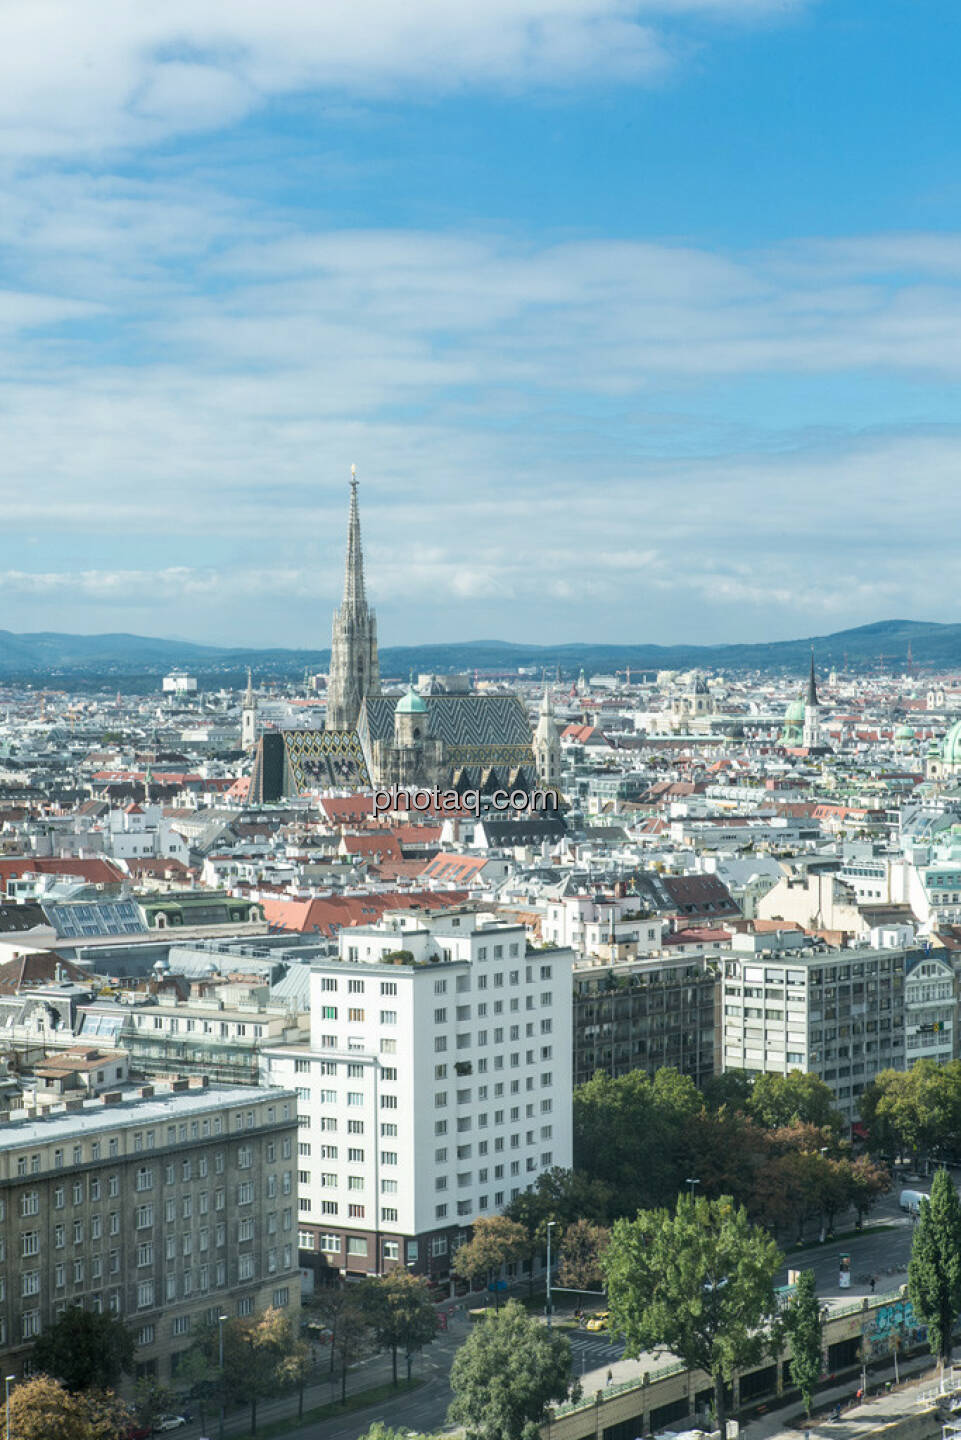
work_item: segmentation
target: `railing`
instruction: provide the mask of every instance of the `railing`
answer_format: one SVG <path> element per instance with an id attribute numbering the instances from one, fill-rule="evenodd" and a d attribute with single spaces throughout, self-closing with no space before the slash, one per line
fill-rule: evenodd
<path id="1" fill-rule="evenodd" d="M 685 1362 L 679 1360 L 645 1371 L 646 1379 L 639 1377 L 604 1386 L 598 1386 L 592 1396 L 565 1402 L 553 1408 L 554 1418 L 592 1407 L 598 1403 L 596 1393 L 600 1393 L 602 1401 L 631 1390 L 639 1390 L 689 1369 Z M 886 1305 L 896 1303 L 902 1299 L 900 1290 L 870 1296 L 871 1303 L 865 1311 L 864 1301 L 868 1296 L 841 1306 L 829 1306 L 831 1319 L 862 1312 L 869 1313 Z"/>

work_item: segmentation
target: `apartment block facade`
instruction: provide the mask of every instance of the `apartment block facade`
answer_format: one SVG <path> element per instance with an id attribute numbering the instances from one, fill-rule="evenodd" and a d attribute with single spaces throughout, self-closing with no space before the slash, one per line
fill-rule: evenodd
<path id="1" fill-rule="evenodd" d="M 107 1093 L 94 1100 L 69 1100 L 44 1112 L 13 1110 L 0 1129 L 0 1349 L 6 1373 L 22 1373 L 34 1339 L 70 1305 L 115 1313 L 129 1324 L 135 1336 L 137 1373 L 169 1382 L 199 1326 L 218 1317 L 254 1314 L 272 1305 L 299 1309 L 300 1289 L 297 1250 L 297 1122 L 295 1093 L 261 1087 L 209 1086 L 201 1078 Z"/>
<path id="2" fill-rule="evenodd" d="M 639 1069 L 651 1074 L 667 1065 L 692 1078 L 699 1086 L 715 1073 L 715 1002 L 718 960 L 686 955 L 682 957 L 637 960 L 610 965 L 578 964 L 573 973 L 574 1084 L 583 1084 L 599 1070 L 614 1078 Z"/>
<path id="3" fill-rule="evenodd" d="M 794 948 L 772 948 L 771 936 L 736 935 L 731 954 L 722 957 L 721 1044 L 723 1070 L 742 1069 L 751 1074 L 797 1070 L 818 1075 L 834 1092 L 837 1107 L 849 1122 L 858 1120 L 858 1098 L 877 1073 L 886 1068 L 903 1069 L 921 1054 L 920 1046 L 907 1053 L 906 1024 L 916 1034 L 937 1036 L 942 1032 L 926 1028 L 940 1021 L 945 1005 L 941 976 L 913 986 L 909 1006 L 906 1000 L 906 979 L 923 955 L 915 945 L 864 945 L 847 948 L 795 943 Z M 941 1058 L 949 1058 L 954 1029 L 950 1026 Z"/>
<path id="4" fill-rule="evenodd" d="M 298 1094 L 301 1251 L 348 1275 L 377 1274 L 401 1263 L 417 1273 L 446 1277 L 452 1253 L 476 1218 L 497 1213 L 545 1170 L 572 1162 L 572 952 L 567 949 L 528 950 L 525 928 L 473 912 L 427 916 L 404 911 L 385 915 L 377 925 L 342 931 L 340 958 L 313 964 L 311 980 L 311 1045 L 264 1052 L 271 1079 Z"/>

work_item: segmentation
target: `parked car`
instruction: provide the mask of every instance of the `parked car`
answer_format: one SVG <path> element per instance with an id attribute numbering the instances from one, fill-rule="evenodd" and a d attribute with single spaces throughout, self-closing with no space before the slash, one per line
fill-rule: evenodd
<path id="1" fill-rule="evenodd" d="M 607 1329 L 609 1316 L 609 1312 L 605 1311 L 596 1313 L 587 1321 L 586 1330 L 595 1332 Z"/>
<path id="2" fill-rule="evenodd" d="M 186 1427 L 188 1420 L 184 1415 L 164 1416 L 155 1424 L 154 1433 L 164 1433 Z"/>

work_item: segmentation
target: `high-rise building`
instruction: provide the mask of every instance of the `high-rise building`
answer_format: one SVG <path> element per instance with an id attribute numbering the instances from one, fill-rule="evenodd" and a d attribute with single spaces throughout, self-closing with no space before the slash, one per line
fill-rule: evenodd
<path id="1" fill-rule="evenodd" d="M 398 1263 L 424 1274 L 447 1275 L 452 1253 L 474 1219 L 496 1213 L 547 1169 L 572 1164 L 572 950 L 528 950 L 525 928 L 473 912 L 426 915 L 405 911 L 386 914 L 379 924 L 342 931 L 339 959 L 314 963 L 311 976 L 311 1045 L 264 1052 L 274 1082 L 297 1090 L 300 1132 L 300 1242 L 303 1250 L 321 1255 L 328 1265 L 346 1273 L 378 1274 Z"/>

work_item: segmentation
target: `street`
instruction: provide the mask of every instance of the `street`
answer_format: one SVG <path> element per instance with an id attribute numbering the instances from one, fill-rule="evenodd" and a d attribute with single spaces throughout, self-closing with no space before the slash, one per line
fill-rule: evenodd
<path id="1" fill-rule="evenodd" d="M 868 1277 L 875 1275 L 877 1293 L 892 1290 L 905 1282 L 913 1228 L 912 1218 L 900 1210 L 898 1199 L 901 1187 L 899 1183 L 873 1212 L 862 1235 L 790 1253 L 775 1283 L 786 1285 L 788 1269 L 814 1268 L 819 1294 L 826 1302 L 839 1303 L 872 1293 Z M 416 1391 L 383 1400 L 373 1407 L 339 1418 L 308 1424 L 289 1431 L 290 1440 L 355 1440 L 376 1419 L 396 1427 L 427 1431 L 443 1430 L 451 1395 L 448 1379 L 454 1356 L 469 1332 L 468 1306 L 476 1303 L 476 1298 L 453 1302 L 440 1308 L 449 1313 L 448 1326 L 414 1361 L 413 1374 L 426 1382 Z M 605 1332 L 565 1331 L 571 1343 L 573 1374 L 589 1392 L 605 1386 L 609 1371 L 614 1385 L 633 1379 L 665 1362 L 663 1355 L 644 1354 L 635 1359 L 625 1357 L 623 1341 L 613 1342 Z M 350 1368 L 348 1391 L 349 1395 L 390 1381 L 390 1355 L 378 1354 Z M 262 1402 L 258 1414 L 263 1425 L 296 1412 L 296 1400 L 289 1396 Z M 340 1384 L 325 1381 L 306 1392 L 305 1405 L 307 1411 L 338 1397 Z M 248 1416 L 244 1411 L 229 1415 L 225 1433 L 229 1437 L 248 1434 Z M 843 1290 L 839 1284 L 839 1260 L 845 1252 L 851 1256 L 851 1287 Z M 196 1440 L 202 1433 L 197 1422 L 179 1433 L 186 1440 Z M 207 1434 L 215 1436 L 216 1418 L 208 1421 Z M 566 1313 L 558 1307 L 556 1317 Z"/>

